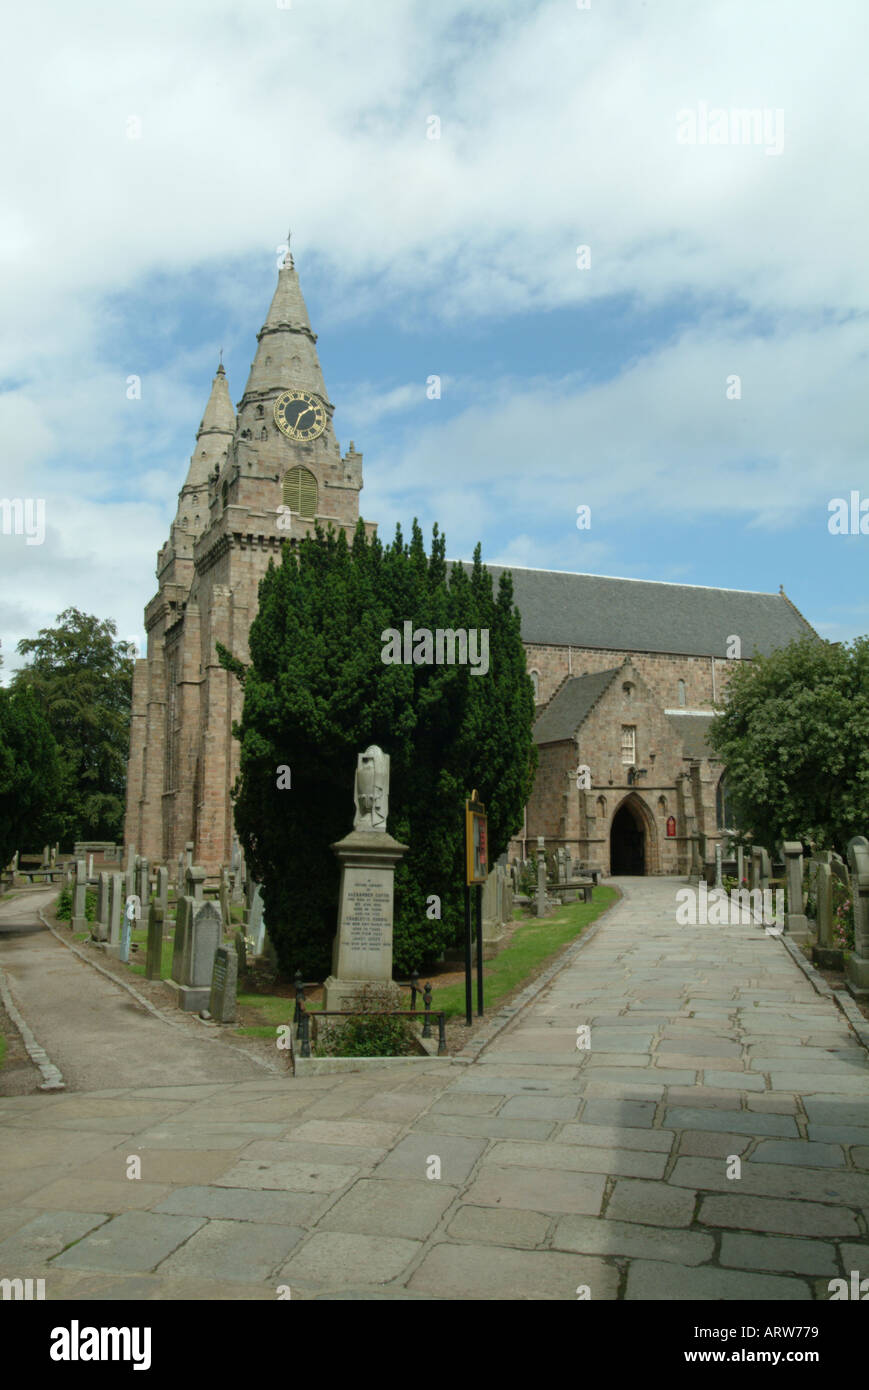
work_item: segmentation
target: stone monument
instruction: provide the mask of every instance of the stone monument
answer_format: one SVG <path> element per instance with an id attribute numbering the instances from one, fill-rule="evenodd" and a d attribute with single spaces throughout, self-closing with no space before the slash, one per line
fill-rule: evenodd
<path id="1" fill-rule="evenodd" d="M 171 988 L 175 991 L 178 1007 L 187 1012 L 197 1012 L 209 1006 L 214 960 L 222 936 L 222 924 L 219 908 L 214 902 L 198 900 L 187 895 L 179 904 L 173 953 Z"/>
<path id="2" fill-rule="evenodd" d="M 387 831 L 389 772 L 390 758 L 373 744 L 358 756 L 354 798 L 356 810 L 352 832 L 332 847 L 341 864 L 338 926 L 333 946 L 332 972 L 325 983 L 324 1010 L 341 1010 L 368 982 L 390 982 L 392 977 L 393 941 L 392 937 L 394 869 L 409 847 L 395 840 Z"/>
<path id="3" fill-rule="evenodd" d="M 803 869 L 802 842 L 794 841 L 783 841 L 782 850 L 785 859 L 788 902 L 788 910 L 786 922 L 787 931 L 796 941 L 808 941 L 808 920 L 803 909 Z"/>
<path id="4" fill-rule="evenodd" d="M 86 861 L 82 858 L 76 860 L 71 921 L 72 932 L 80 932 L 88 929 L 88 923 L 86 917 L 86 886 L 87 882 Z"/>
<path id="5" fill-rule="evenodd" d="M 162 976 L 162 962 L 164 910 L 160 903 L 155 902 L 150 905 L 148 918 L 147 939 L 147 950 L 145 975 L 148 980 L 159 980 Z"/>
<path id="6" fill-rule="evenodd" d="M 221 1024 L 234 1022 L 236 1018 L 236 1009 L 238 962 L 235 948 L 231 946 L 218 946 L 214 959 L 209 1006 L 209 1010 L 214 1021 Z"/>
<path id="7" fill-rule="evenodd" d="M 847 846 L 848 861 L 851 871 L 851 885 L 854 922 L 854 951 L 849 957 L 846 964 L 847 988 L 854 997 L 861 1000 L 869 999 L 869 841 L 863 836 L 854 836 Z"/>

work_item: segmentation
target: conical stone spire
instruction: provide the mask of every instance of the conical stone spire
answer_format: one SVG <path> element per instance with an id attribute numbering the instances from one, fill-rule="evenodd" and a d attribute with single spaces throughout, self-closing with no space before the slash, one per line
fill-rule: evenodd
<path id="1" fill-rule="evenodd" d="M 316 349 L 317 334 L 313 333 L 292 256 L 288 254 L 280 271 L 278 281 L 267 316 L 258 336 L 258 346 L 243 398 L 239 405 L 239 425 L 251 401 L 261 403 L 287 389 L 308 391 L 318 396 L 328 405 L 328 397 Z"/>
<path id="2" fill-rule="evenodd" d="M 210 394 L 198 431 L 185 482 L 180 492 L 176 523 L 189 534 L 198 535 L 208 522 L 208 480 L 215 467 L 222 467 L 229 446 L 232 442 L 236 426 L 235 415 L 230 398 L 225 370 L 221 363 L 213 380 Z"/>
<path id="3" fill-rule="evenodd" d="M 235 414 L 230 398 L 225 370 L 221 362 L 213 381 L 211 392 L 197 435 L 197 441 L 204 435 L 214 433 L 232 436 L 236 425 Z"/>

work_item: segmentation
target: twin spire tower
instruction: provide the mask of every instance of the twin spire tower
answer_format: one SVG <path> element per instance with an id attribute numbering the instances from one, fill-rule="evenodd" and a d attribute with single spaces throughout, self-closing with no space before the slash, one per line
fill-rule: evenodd
<path id="1" fill-rule="evenodd" d="M 152 859 L 170 862 L 192 841 L 195 861 L 213 873 L 230 860 L 233 833 L 230 791 L 238 772 L 239 748 L 230 731 L 241 715 L 242 691 L 236 680 L 220 666 L 215 645 L 220 642 L 242 661 L 249 661 L 248 634 L 257 610 L 259 582 L 271 558 L 279 560 L 282 541 L 293 543 L 318 523 L 353 534 L 358 521 L 363 458 L 352 446 L 342 457 L 332 424 L 334 408 L 328 398 L 311 326 L 292 256 L 287 253 L 266 319 L 257 337 L 257 349 L 236 415 L 222 363 L 217 367 L 168 539 L 157 556 L 158 591 L 145 609 L 147 656 L 135 662 L 124 842 Z M 376 524 L 364 523 L 370 537 Z"/>

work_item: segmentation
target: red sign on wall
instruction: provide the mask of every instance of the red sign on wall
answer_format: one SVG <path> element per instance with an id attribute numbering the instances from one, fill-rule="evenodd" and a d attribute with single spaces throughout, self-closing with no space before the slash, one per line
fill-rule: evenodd
<path id="1" fill-rule="evenodd" d="M 667 837 L 675 837 L 676 833 L 676 822 L 675 817 L 671 816 L 667 818 L 666 827 L 666 833 Z"/>

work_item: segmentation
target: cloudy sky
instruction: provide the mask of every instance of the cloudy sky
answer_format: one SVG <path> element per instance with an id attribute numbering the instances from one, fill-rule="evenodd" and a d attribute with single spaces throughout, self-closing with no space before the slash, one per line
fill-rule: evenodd
<path id="1" fill-rule="evenodd" d="M 44 499 L 45 541 L 33 545 L 0 513 L 0 632 L 6 680 L 17 662 L 14 646 L 70 605 L 117 621 L 119 635 L 137 638 L 221 346 L 234 401 L 241 397 L 288 226 L 342 443 L 364 451 L 363 513 L 390 537 L 397 521 L 442 525 L 451 557 L 468 558 L 478 538 L 491 562 L 787 593 L 823 636 L 843 640 L 869 631 L 869 536 L 829 533 L 831 499 L 868 499 L 869 301 L 866 62 L 869 10 L 864 0 L 591 0 L 473 0 L 184 0 L 48 3 L 9 15 L 0 87 L 4 188 L 0 217 L 0 499 Z M 129 375 L 141 376 L 142 400 L 127 400 Z M 576 529 L 580 505 L 591 507 L 591 528 Z M 432 375 L 442 379 L 440 400 L 426 395 Z"/>

